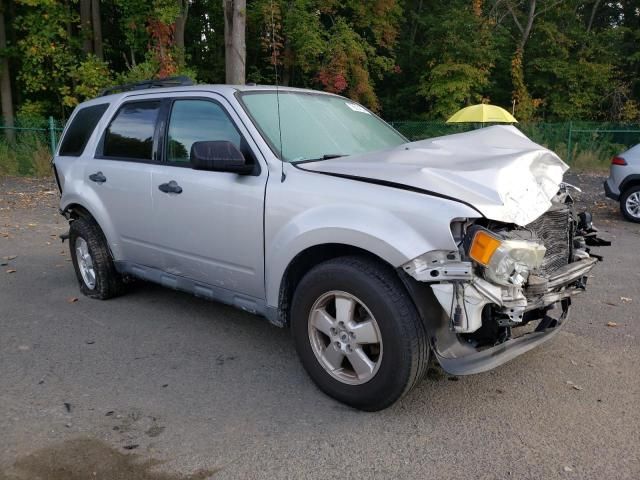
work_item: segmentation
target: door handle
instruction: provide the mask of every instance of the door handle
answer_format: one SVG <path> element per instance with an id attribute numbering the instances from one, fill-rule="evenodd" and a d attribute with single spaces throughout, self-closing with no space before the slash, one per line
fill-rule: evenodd
<path id="1" fill-rule="evenodd" d="M 165 193 L 173 193 L 178 194 L 182 193 L 182 187 L 179 186 L 176 181 L 172 180 L 170 182 L 166 183 L 164 183 L 158 186 L 159 190 Z"/>
<path id="2" fill-rule="evenodd" d="M 100 171 L 93 174 L 89 175 L 89 179 L 94 182 L 101 184 L 107 181 L 107 179 L 101 171 Z"/>

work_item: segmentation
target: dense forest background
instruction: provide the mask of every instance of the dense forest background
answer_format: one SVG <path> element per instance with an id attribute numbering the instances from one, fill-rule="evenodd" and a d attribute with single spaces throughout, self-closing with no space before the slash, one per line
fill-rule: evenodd
<path id="1" fill-rule="evenodd" d="M 571 119 L 625 122 L 640 122 L 640 2 L 636 0 L 607 1 L 549 0 L 249 0 L 239 13 L 246 22 L 246 81 L 262 84 L 279 84 L 321 89 L 349 96 L 392 120 L 442 120 L 465 105 L 484 101 L 515 109 L 518 120 L 562 121 Z M 0 25 L 1 88 L 5 120 L 51 116 L 64 120 L 78 102 L 96 95 L 103 87 L 130 81 L 184 74 L 204 83 L 225 83 L 225 0 L 1 0 Z"/>

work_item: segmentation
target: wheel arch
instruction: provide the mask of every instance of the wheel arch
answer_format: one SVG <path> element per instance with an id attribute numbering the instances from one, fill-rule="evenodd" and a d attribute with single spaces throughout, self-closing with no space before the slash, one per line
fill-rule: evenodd
<path id="1" fill-rule="evenodd" d="M 91 209 L 82 203 L 75 201 L 71 201 L 65 205 L 60 209 L 61 213 L 71 222 L 79 218 L 89 219 L 95 222 L 106 241 L 107 248 L 113 260 L 117 258 L 114 251 L 114 245 L 118 245 L 108 236 L 108 229 L 105 229 L 104 223 L 106 220 L 102 219 Z"/>
<path id="2" fill-rule="evenodd" d="M 366 257 L 386 265 L 391 269 L 394 269 L 389 263 L 379 256 L 360 247 L 343 243 L 326 243 L 310 246 L 297 253 L 290 261 L 285 269 L 280 281 L 278 292 L 278 323 L 284 326 L 289 326 L 289 319 L 291 302 L 297 286 L 306 273 L 310 271 L 313 267 L 321 263 L 332 259 L 350 255 Z"/>
<path id="3" fill-rule="evenodd" d="M 640 186 L 640 174 L 633 174 L 626 177 L 620 184 L 619 189 L 621 193 L 621 196 L 630 188 L 637 186 Z"/>

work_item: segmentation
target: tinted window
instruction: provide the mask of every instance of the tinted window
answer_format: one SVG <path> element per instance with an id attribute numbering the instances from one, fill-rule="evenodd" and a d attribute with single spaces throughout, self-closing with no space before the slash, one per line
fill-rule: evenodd
<path id="1" fill-rule="evenodd" d="M 152 156 L 154 132 L 160 106 L 160 101 L 134 102 L 123 105 L 114 119 L 109 126 L 105 134 L 103 154 L 107 157 L 115 157 L 151 160 Z"/>
<path id="2" fill-rule="evenodd" d="M 224 140 L 232 142 L 236 147 L 241 148 L 241 136 L 221 106 L 215 103 L 204 100 L 176 100 L 173 105 L 170 118 L 167 143 L 167 162 L 189 162 L 192 143 L 199 141 L 209 141 Z"/>
<path id="3" fill-rule="evenodd" d="M 89 138 L 97 124 L 108 107 L 108 104 L 101 104 L 82 108 L 77 112 L 68 128 L 59 150 L 59 155 L 64 156 L 80 156 L 84 150 Z"/>

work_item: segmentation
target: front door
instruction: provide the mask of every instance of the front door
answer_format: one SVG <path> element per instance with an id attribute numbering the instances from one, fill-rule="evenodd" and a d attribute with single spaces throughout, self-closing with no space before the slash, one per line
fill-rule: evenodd
<path id="1" fill-rule="evenodd" d="M 264 300 L 263 210 L 267 171 L 256 163 L 255 175 L 239 175 L 234 173 L 193 170 L 190 165 L 190 152 L 192 144 L 197 141 L 227 140 L 235 144 L 249 161 L 257 162 L 249 144 L 228 110 L 215 100 L 206 98 L 176 98 L 172 102 L 168 117 L 164 146 L 165 165 L 152 173 L 155 230 L 158 243 L 163 248 L 165 271 L 225 290 L 230 294 L 237 293 Z M 159 189 L 168 184 L 179 188 Z"/>

